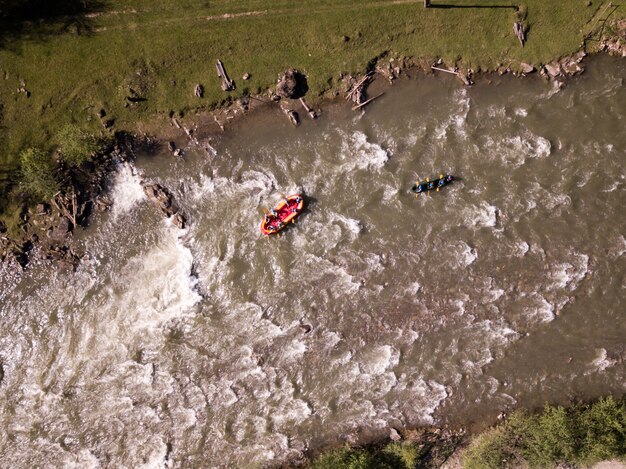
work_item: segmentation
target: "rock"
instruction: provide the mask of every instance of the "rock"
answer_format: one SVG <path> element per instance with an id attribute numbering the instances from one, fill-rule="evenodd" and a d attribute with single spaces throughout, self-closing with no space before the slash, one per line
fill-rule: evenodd
<path id="1" fill-rule="evenodd" d="M 101 119 L 105 117 L 106 116 L 106 112 L 105 109 L 101 108 L 97 113 L 97 116 Z"/>
<path id="2" fill-rule="evenodd" d="M 247 72 L 243 74 L 242 79 L 245 80 L 249 80 L 251 77 L 251 75 Z"/>
<path id="3" fill-rule="evenodd" d="M 146 195 L 149 199 L 156 203 L 167 216 L 170 216 L 175 212 L 171 211 L 172 203 L 172 199 L 168 192 L 163 187 L 158 184 L 145 184 L 143 188 Z"/>
<path id="4" fill-rule="evenodd" d="M 172 223 L 180 229 L 184 229 L 186 225 L 186 221 L 184 217 L 179 213 L 177 213 L 173 215 L 172 219 Z"/>
<path id="5" fill-rule="evenodd" d="M 168 146 L 168 150 L 173 153 L 176 149 L 176 145 L 174 141 L 169 141 L 167 145 Z"/>
<path id="6" fill-rule="evenodd" d="M 396 429 L 392 428 L 390 428 L 390 434 L 389 436 L 392 441 L 399 441 L 403 438 L 401 436 Z"/>
<path id="7" fill-rule="evenodd" d="M 530 64 L 523 62 L 520 64 L 522 73 L 527 74 L 533 73 L 536 70 L 534 66 Z"/>
<path id="8" fill-rule="evenodd" d="M 50 211 L 50 205 L 46 203 L 41 203 L 36 205 L 36 214 L 40 216 L 47 215 Z"/>
<path id="9" fill-rule="evenodd" d="M 305 334 L 307 334 L 311 332 L 312 328 L 312 326 L 308 324 L 301 324 L 299 327 L 301 331 Z"/>
<path id="10" fill-rule="evenodd" d="M 581 73 L 584 69 L 574 60 L 564 63 L 562 68 L 567 75 L 573 75 Z"/>
<path id="11" fill-rule="evenodd" d="M 556 63 L 558 64 L 547 64 L 544 66 L 548 75 L 552 78 L 554 78 L 560 75 L 561 75 L 561 69 L 560 64 Z"/>
<path id="12" fill-rule="evenodd" d="M 115 120 L 113 119 L 103 120 L 102 124 L 105 129 L 109 129 L 113 127 L 115 123 Z"/>
<path id="13" fill-rule="evenodd" d="M 298 126 L 300 122 L 299 116 L 296 111 L 292 110 L 287 110 L 286 108 L 285 112 L 291 122 L 294 126 Z"/>
<path id="14" fill-rule="evenodd" d="M 0 220 L 0 233 L 6 233 L 7 231 L 7 227 L 5 223 L 5 222 Z"/>
<path id="15" fill-rule="evenodd" d="M 105 196 L 100 196 L 102 197 L 98 197 L 95 201 L 95 205 L 97 210 L 102 212 L 107 210 L 112 206 L 112 202 L 109 198 Z"/>
<path id="16" fill-rule="evenodd" d="M 51 231 L 48 231 L 47 236 L 52 239 L 58 240 L 60 241 L 65 240 L 70 233 L 71 229 L 70 221 L 67 218 L 63 217 L 53 226 Z"/>
<path id="17" fill-rule="evenodd" d="M 304 96 L 308 90 L 308 86 L 306 76 L 297 70 L 290 68 L 285 72 L 283 76 L 279 81 L 276 88 L 276 93 L 280 96 L 285 98 L 296 99 Z"/>
<path id="18" fill-rule="evenodd" d="M 204 93 L 204 89 L 202 85 L 200 84 L 196 84 L 194 88 L 194 93 L 196 97 L 202 98 Z"/>
<path id="19" fill-rule="evenodd" d="M 178 148 L 174 150 L 173 155 L 177 157 L 182 157 L 183 155 L 182 149 Z"/>

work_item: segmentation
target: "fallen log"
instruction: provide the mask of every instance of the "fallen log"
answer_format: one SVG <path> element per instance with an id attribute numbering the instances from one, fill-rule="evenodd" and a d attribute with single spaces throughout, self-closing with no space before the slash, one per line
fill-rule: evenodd
<path id="1" fill-rule="evenodd" d="M 299 98 L 300 101 L 302 105 L 308 114 L 312 119 L 316 119 L 317 117 L 317 115 L 313 108 L 309 107 L 306 103 L 303 98 Z"/>
<path id="2" fill-rule="evenodd" d="M 300 122 L 298 114 L 294 111 L 289 109 L 283 109 L 283 110 L 290 120 L 294 126 L 298 126 Z"/>
<path id="3" fill-rule="evenodd" d="M 352 110 L 356 110 L 366 105 L 372 101 L 376 99 L 384 94 L 384 92 L 381 93 L 353 107 Z"/>
<path id="4" fill-rule="evenodd" d="M 456 71 L 455 71 L 438 67 L 432 66 L 431 65 L 431 69 L 448 73 L 453 74 L 458 76 L 460 74 Z"/>
<path id="5" fill-rule="evenodd" d="M 346 100 L 348 100 L 358 91 L 360 92 L 368 80 L 372 77 L 374 72 L 370 71 L 355 85 L 353 86 L 346 96 Z"/>
<path id="6" fill-rule="evenodd" d="M 234 81 L 229 78 L 225 70 L 223 63 L 218 59 L 216 63 L 216 68 L 218 76 L 222 81 L 222 87 L 223 91 L 231 91 L 235 89 L 235 85 Z"/>
<path id="7" fill-rule="evenodd" d="M 522 47 L 524 47 L 524 45 L 526 38 L 524 30 L 522 23 L 518 21 L 514 23 L 513 28 L 516 35 Z"/>

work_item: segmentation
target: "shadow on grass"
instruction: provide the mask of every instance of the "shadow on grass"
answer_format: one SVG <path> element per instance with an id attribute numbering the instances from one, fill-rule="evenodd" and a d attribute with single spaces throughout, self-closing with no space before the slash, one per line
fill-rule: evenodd
<path id="1" fill-rule="evenodd" d="M 0 48 L 15 50 L 19 49 L 19 40 L 24 39 L 42 41 L 51 36 L 67 33 L 86 35 L 91 34 L 93 30 L 93 18 L 95 14 L 102 12 L 106 9 L 106 0 L 0 0 Z"/>
<path id="2" fill-rule="evenodd" d="M 457 9 L 461 8 L 470 9 L 509 9 L 516 10 L 518 9 L 517 5 L 466 5 L 444 4 L 433 4 L 431 3 L 428 8 L 435 8 L 448 9 L 453 8 Z"/>

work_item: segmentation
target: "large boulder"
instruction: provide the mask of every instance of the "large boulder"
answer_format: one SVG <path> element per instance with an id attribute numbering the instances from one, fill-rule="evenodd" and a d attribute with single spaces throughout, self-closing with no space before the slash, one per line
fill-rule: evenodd
<path id="1" fill-rule="evenodd" d="M 276 94 L 284 98 L 297 99 L 304 96 L 308 90 L 308 86 L 306 76 L 297 70 L 290 68 L 285 73 L 278 83 L 276 89 Z"/>

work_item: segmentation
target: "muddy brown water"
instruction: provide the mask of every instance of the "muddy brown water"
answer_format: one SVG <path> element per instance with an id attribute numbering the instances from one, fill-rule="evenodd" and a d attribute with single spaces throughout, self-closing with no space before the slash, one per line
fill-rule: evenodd
<path id="1" fill-rule="evenodd" d="M 560 92 L 539 78 L 490 77 L 466 89 L 453 80 L 421 77 L 396 84 L 363 113 L 353 113 L 344 105 L 329 106 L 318 121 L 306 121 L 296 130 L 276 110 L 257 114 L 222 136 L 197 131 L 200 148 L 211 138 L 213 153 L 188 145 L 183 161 L 165 154 L 139 157 L 134 171 L 120 166 L 111 189 L 114 207 L 76 237 L 87 255 L 76 273 L 61 273 L 37 264 L 19 278 L 0 272 L 0 344 L 1 380 L 0 459 L 2 467 L 241 467 L 281 461 L 341 440 L 356 442 L 388 434 L 388 427 L 444 424 L 484 427 L 504 410 L 624 393 L 626 347 L 625 290 L 626 61 L 599 58 Z M 258 230 L 263 208 L 277 204 L 281 193 L 304 192 L 308 209 L 280 238 L 265 239 Z M 141 193 L 140 178 L 153 179 L 169 187 L 191 222 L 183 233 L 162 219 Z M 408 191 L 415 179 L 449 173 L 461 179 L 433 196 L 416 198 Z"/>

